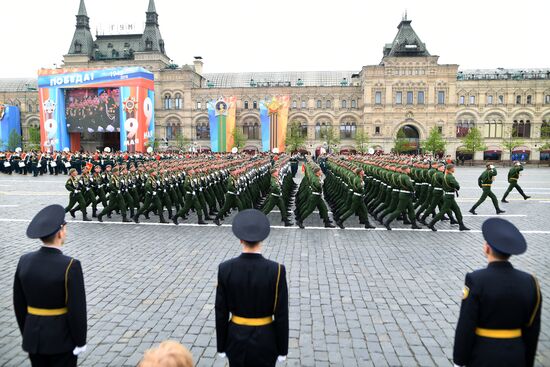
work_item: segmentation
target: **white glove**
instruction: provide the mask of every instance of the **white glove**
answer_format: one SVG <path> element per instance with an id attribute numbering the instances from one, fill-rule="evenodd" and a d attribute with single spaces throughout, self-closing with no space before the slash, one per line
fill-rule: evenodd
<path id="1" fill-rule="evenodd" d="M 73 355 L 78 356 L 80 354 L 85 352 L 87 348 L 87 345 L 85 345 L 81 347 L 76 346 L 73 351 Z"/>
<path id="2" fill-rule="evenodd" d="M 218 353 L 218 357 L 224 359 L 222 358 L 226 358 L 226 353 Z"/>
<path id="3" fill-rule="evenodd" d="M 287 357 L 285 356 L 278 356 L 277 358 L 277 362 L 285 362 Z"/>

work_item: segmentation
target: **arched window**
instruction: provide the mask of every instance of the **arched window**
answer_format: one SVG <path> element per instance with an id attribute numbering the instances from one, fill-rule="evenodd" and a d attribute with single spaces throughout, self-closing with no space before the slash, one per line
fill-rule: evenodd
<path id="1" fill-rule="evenodd" d="M 493 114 L 495 115 L 490 115 L 487 119 L 484 124 L 484 138 L 501 138 L 503 134 L 503 124 L 502 117 L 499 115 Z"/>
<path id="2" fill-rule="evenodd" d="M 252 140 L 259 140 L 260 138 L 260 127 L 258 121 L 252 118 L 248 118 L 250 119 L 246 119 L 243 123 L 243 133 L 247 139 Z"/>
<path id="3" fill-rule="evenodd" d="M 74 52 L 77 53 L 81 53 L 82 51 L 82 44 L 77 41 L 75 41 L 74 46 L 75 46 L 74 48 Z"/>
<path id="4" fill-rule="evenodd" d="M 530 129 L 531 125 L 529 119 L 525 119 L 521 118 L 523 119 L 517 119 L 513 121 L 512 130 L 512 137 L 530 138 Z"/>
<path id="5" fill-rule="evenodd" d="M 33 108 L 32 104 L 28 104 L 27 107 L 27 112 L 31 113 L 33 112 Z"/>
<path id="6" fill-rule="evenodd" d="M 248 109 L 249 107 L 249 103 L 246 99 L 244 102 L 244 109 Z"/>
<path id="7" fill-rule="evenodd" d="M 180 109 L 182 108 L 182 97 L 180 93 L 176 93 L 175 96 L 175 109 L 179 110 Z"/>
<path id="8" fill-rule="evenodd" d="M 340 126 L 340 138 L 343 139 L 354 139 L 356 134 L 356 125 L 355 121 L 347 120 L 348 121 L 343 121 Z"/>
<path id="9" fill-rule="evenodd" d="M 257 103 L 258 102 L 254 100 L 253 103 L 253 109 L 257 109 L 258 108 Z"/>
<path id="10" fill-rule="evenodd" d="M 322 105 L 322 101 L 321 100 L 317 100 L 317 104 L 316 105 L 318 109 L 320 109 Z"/>
<path id="11" fill-rule="evenodd" d="M 171 120 L 167 123 L 166 130 L 166 139 L 169 140 L 175 140 L 180 131 L 180 129 L 177 121 Z"/>
<path id="12" fill-rule="evenodd" d="M 325 104 L 327 109 L 330 109 L 331 107 L 331 100 L 326 100 L 326 104 Z"/>
<path id="13" fill-rule="evenodd" d="M 461 95 L 459 98 L 459 103 L 460 105 L 464 105 L 465 103 L 465 96 Z"/>
<path id="14" fill-rule="evenodd" d="M 164 109 L 168 109 L 167 110 L 172 108 L 172 102 L 171 95 L 169 94 L 165 94 L 164 99 Z"/>
<path id="15" fill-rule="evenodd" d="M 500 105 L 504 104 L 504 97 L 503 95 L 499 95 L 498 98 L 498 104 Z"/>
<path id="16" fill-rule="evenodd" d="M 306 101 L 301 101 L 301 108 L 306 108 Z"/>
<path id="17" fill-rule="evenodd" d="M 493 103 L 493 95 L 488 95 L 487 98 L 487 103 L 488 105 L 492 105 Z"/>
<path id="18" fill-rule="evenodd" d="M 473 116 L 469 115 L 461 115 L 457 121 L 456 126 L 456 137 L 460 138 L 464 137 L 468 134 L 470 129 L 475 127 L 475 121 Z"/>
<path id="19" fill-rule="evenodd" d="M 541 127 L 541 138 L 550 138 L 550 116 L 548 116 L 544 119 L 543 119 Z"/>
<path id="20" fill-rule="evenodd" d="M 315 139 L 324 139 L 328 130 L 331 126 L 329 121 L 323 120 L 316 122 L 315 129 Z"/>
<path id="21" fill-rule="evenodd" d="M 517 95 L 516 98 L 516 103 L 517 105 L 521 104 L 521 95 Z"/>
<path id="22" fill-rule="evenodd" d="M 351 99 L 351 108 L 357 108 L 357 102 L 354 98 L 352 101 Z"/>
<path id="23" fill-rule="evenodd" d="M 295 108 L 293 109 L 297 108 L 297 101 L 294 100 L 292 103 L 292 108 Z"/>
<path id="24" fill-rule="evenodd" d="M 195 128 L 196 132 L 196 139 L 199 140 L 206 140 L 210 139 L 210 133 L 209 124 L 207 120 L 199 120 L 197 123 Z"/>
<path id="25" fill-rule="evenodd" d="M 533 104 L 532 103 L 532 97 L 531 95 L 527 95 L 526 99 L 526 103 L 529 105 Z"/>
<path id="26" fill-rule="evenodd" d="M 345 99 L 341 101 L 341 108 L 347 108 L 347 99 L 346 101 Z"/>

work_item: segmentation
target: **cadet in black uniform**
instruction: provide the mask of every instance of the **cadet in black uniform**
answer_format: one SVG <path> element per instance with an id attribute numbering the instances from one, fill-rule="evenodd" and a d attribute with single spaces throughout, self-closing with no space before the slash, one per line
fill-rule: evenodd
<path id="1" fill-rule="evenodd" d="M 240 211 L 233 221 L 232 230 L 236 237 L 240 239 L 243 246 L 243 252 L 239 257 L 223 262 L 219 267 L 215 306 L 216 317 L 217 349 L 221 357 L 228 357 L 230 366 L 275 366 L 277 361 L 284 361 L 288 352 L 289 323 L 288 318 L 288 298 L 285 266 L 266 259 L 261 254 L 262 242 L 270 233 L 270 222 L 264 214 L 254 208 Z"/>
<path id="2" fill-rule="evenodd" d="M 41 210 L 33 219 L 27 229 L 27 237 L 32 238 L 40 238 L 43 243 L 39 250 L 24 255 L 20 258 L 15 275 L 13 299 L 17 322 L 23 338 L 22 348 L 28 353 L 33 367 L 41 366 L 77 366 L 77 355 L 86 350 L 86 341 L 87 325 L 85 292 L 82 269 L 79 261 L 63 254 L 61 248 L 65 240 L 66 232 L 65 211 L 61 205 L 51 205 Z"/>
<path id="3" fill-rule="evenodd" d="M 468 273 L 466 277 L 459 319 L 456 331 L 453 357 L 455 365 L 466 366 L 502 367 L 507 366 L 521 367 L 533 366 L 539 335 L 542 297 L 537 279 L 532 275 L 515 269 L 508 260 L 511 255 L 518 255 L 526 251 L 527 245 L 524 237 L 514 225 L 504 219 L 492 218 L 483 223 L 482 230 L 485 241 L 484 250 L 489 264 L 487 268 Z"/>

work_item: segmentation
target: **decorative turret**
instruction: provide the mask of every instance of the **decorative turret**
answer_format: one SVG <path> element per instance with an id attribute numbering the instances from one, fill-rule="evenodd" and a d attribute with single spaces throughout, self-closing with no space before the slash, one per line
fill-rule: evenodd
<path id="1" fill-rule="evenodd" d="M 146 14 L 146 22 L 145 27 L 140 44 L 140 51 L 145 52 L 157 51 L 165 54 L 164 42 L 160 33 L 159 25 L 158 20 L 158 14 L 157 14 L 154 0 L 149 0 L 148 8 Z"/>
<path id="2" fill-rule="evenodd" d="M 402 56 L 406 57 L 425 56 L 430 56 L 430 55 L 424 43 L 420 39 L 411 26 L 411 20 L 408 20 L 406 14 L 398 26 L 398 33 L 391 44 L 386 44 L 384 48 L 384 57 L 398 57 Z"/>
<path id="3" fill-rule="evenodd" d="M 91 56 L 93 51 L 93 45 L 94 43 L 92 35 L 90 31 L 89 20 L 86 9 L 85 5 L 84 0 L 80 0 L 80 4 L 76 18 L 77 19 L 76 28 L 68 54 L 81 54 Z"/>

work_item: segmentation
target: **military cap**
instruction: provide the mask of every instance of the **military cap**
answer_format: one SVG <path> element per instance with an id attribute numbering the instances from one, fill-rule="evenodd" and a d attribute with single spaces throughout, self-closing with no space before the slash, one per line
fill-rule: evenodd
<path id="1" fill-rule="evenodd" d="M 156 171 L 156 170 L 152 168 L 147 171 L 149 174 L 150 174 Z"/>
<path id="2" fill-rule="evenodd" d="M 66 222 L 65 221 L 65 210 L 61 205 L 53 204 L 55 205 L 50 205 L 44 208 L 35 215 L 28 227 L 26 233 L 29 238 L 42 238 L 51 236 L 58 232 Z"/>
<path id="3" fill-rule="evenodd" d="M 260 211 L 255 209 L 246 209 L 237 214 L 232 223 L 232 230 L 235 236 L 241 240 L 252 243 L 263 241 L 270 234 L 270 223 L 266 215 Z"/>
<path id="4" fill-rule="evenodd" d="M 527 247 L 526 241 L 524 237 L 515 225 L 505 219 L 497 218 L 491 218 L 482 223 L 482 229 L 483 237 L 490 246 L 501 253 L 509 255 L 518 255 L 523 253 L 526 251 Z"/>

